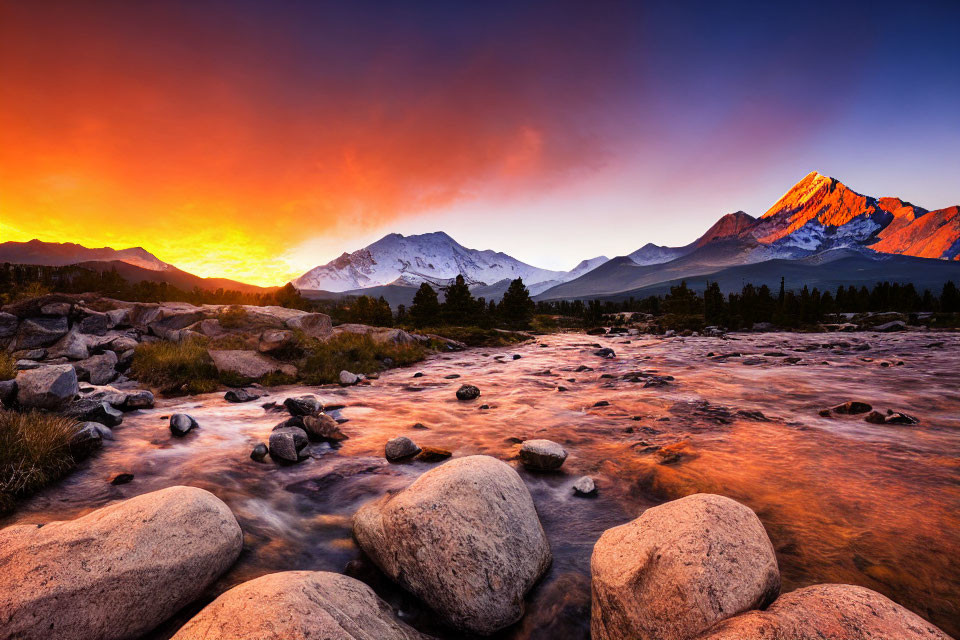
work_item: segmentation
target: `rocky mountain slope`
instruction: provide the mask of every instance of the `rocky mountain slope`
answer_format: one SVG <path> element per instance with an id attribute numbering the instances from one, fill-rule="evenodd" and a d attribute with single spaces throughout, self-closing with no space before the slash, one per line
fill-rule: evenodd
<path id="1" fill-rule="evenodd" d="M 89 248 L 75 243 L 51 243 L 34 239 L 27 242 L 0 242 L 0 263 L 6 262 L 20 264 L 30 264 L 52 266 L 61 266 L 94 261 L 119 261 L 145 269 L 160 271 L 173 267 L 140 247 L 117 250 L 109 247 L 97 248 Z"/>

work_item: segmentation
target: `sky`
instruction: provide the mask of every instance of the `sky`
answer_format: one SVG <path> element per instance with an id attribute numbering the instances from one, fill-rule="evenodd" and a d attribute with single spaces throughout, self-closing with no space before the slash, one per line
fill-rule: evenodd
<path id="1" fill-rule="evenodd" d="M 407 234 L 443 230 L 470 248 L 500 250 L 539 267 L 567 270 L 586 257 L 624 255 L 646 244 L 686 245 L 723 214 L 741 209 L 758 217 L 810 170 L 831 175 L 863 194 L 898 196 L 930 209 L 960 204 L 960 2 L 528 2 L 426 3 L 167 0 L 163 2 L 0 0 L 0 241 L 34 239 L 120 248 L 139 246 L 189 272 L 273 286 L 392 232 Z"/>

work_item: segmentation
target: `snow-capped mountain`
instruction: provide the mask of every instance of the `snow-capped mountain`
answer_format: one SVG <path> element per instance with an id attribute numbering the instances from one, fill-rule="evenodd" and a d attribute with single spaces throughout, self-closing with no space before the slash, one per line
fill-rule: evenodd
<path id="1" fill-rule="evenodd" d="M 312 269 L 292 282 L 298 289 L 342 292 L 390 284 L 414 286 L 426 281 L 441 286 L 461 273 L 470 285 L 478 286 L 491 285 L 505 279 L 510 280 L 521 277 L 528 286 L 546 282 L 559 283 L 578 276 L 607 260 L 603 257 L 586 260 L 569 272 L 542 269 L 522 262 L 502 252 L 465 248 L 444 232 L 436 232 L 409 236 L 390 234 L 362 249 L 342 255 L 329 263 Z"/>

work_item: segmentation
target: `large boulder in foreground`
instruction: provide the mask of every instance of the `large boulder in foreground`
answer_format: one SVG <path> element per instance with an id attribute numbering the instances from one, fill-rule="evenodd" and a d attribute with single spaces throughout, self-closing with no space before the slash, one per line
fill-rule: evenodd
<path id="1" fill-rule="evenodd" d="M 18 392 L 16 397 L 19 404 L 25 407 L 43 409 L 54 411 L 62 410 L 70 403 L 79 392 L 78 381 L 74 367 L 68 364 L 60 365 L 41 366 L 35 369 L 20 371 L 16 378 Z"/>
<path id="2" fill-rule="evenodd" d="M 792 640 L 894 640 L 950 640 L 949 636 L 934 625 L 875 591 L 858 586 L 838 584 L 825 584 L 803 588 L 782 596 L 765 611 L 754 611 L 722 621 L 703 636 L 701 640 L 778 640 L 785 638 Z"/>
<path id="3" fill-rule="evenodd" d="M 172 640 L 304 640 L 313 639 L 336 640 L 428 640 L 425 636 L 396 619 L 390 607 L 362 582 L 340 574 L 316 571 L 287 571 L 263 576 L 232 588 L 202 610 L 176 633 Z"/>
<path id="4" fill-rule="evenodd" d="M 150 630 L 198 596 L 237 559 L 242 547 L 242 532 L 230 509 L 212 494 L 199 488 L 177 486 L 150 493 L 104 507 L 75 520 L 49 523 L 39 528 L 35 525 L 16 525 L 0 530 L 0 616 L 2 636 L 21 639 L 106 640 L 136 637 Z"/>
<path id="5" fill-rule="evenodd" d="M 749 508 L 726 497 L 708 494 L 696 494 L 649 509 L 632 522 L 605 531 L 595 545 L 591 560 L 592 589 L 591 636 L 594 640 L 634 639 L 639 640 L 684 640 L 696 637 L 719 621 L 742 612 L 762 607 L 775 600 L 780 588 L 780 576 L 773 547 L 759 519 Z"/>
<path id="6" fill-rule="evenodd" d="M 527 489 L 514 469 L 495 458 L 477 455 L 453 460 L 422 475 L 406 489 L 363 506 L 353 517 L 353 532 L 360 546 L 387 575 L 420 598 L 457 628 L 481 634 L 490 634 L 519 620 L 524 613 L 524 596 L 549 567 L 552 557 L 548 542 Z"/>

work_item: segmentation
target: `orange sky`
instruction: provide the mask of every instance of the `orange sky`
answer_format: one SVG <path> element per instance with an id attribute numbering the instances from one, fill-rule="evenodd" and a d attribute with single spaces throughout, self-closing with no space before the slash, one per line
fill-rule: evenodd
<path id="1" fill-rule="evenodd" d="M 797 13 L 771 5 L 740 12 L 724 3 L 437 3 L 205 1 L 42 0 L 35 2 L 0 1 L 0 241 L 33 239 L 122 248 L 139 245 L 186 271 L 273 286 L 390 232 L 445 231 L 469 247 L 498 249 L 545 268 L 569 268 L 585 257 L 626 254 L 648 242 L 685 245 L 723 214 L 740 208 L 758 216 L 795 182 L 814 169 L 870 194 L 902 196 L 929 208 L 955 205 L 960 137 L 954 106 L 960 97 L 959 48 L 936 30 L 950 30 L 945 16 L 889 6 L 874 13 L 831 5 L 829 22 L 816 11 Z M 911 100 L 890 101 L 890 85 Z M 910 49 L 889 47 L 891 33 Z"/>

